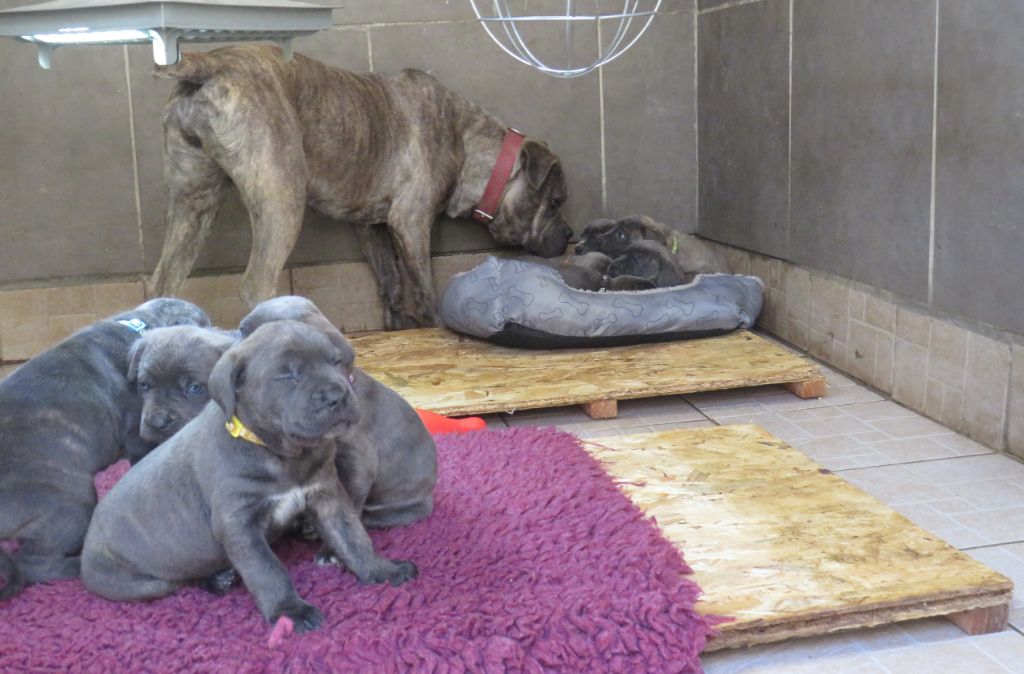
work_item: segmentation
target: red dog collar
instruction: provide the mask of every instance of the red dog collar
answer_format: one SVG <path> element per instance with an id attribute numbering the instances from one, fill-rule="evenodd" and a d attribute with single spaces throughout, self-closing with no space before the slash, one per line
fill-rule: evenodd
<path id="1" fill-rule="evenodd" d="M 493 221 L 497 213 L 500 199 L 511 174 L 514 164 L 525 137 L 521 132 L 511 128 L 506 132 L 501 149 L 480 202 L 473 212 L 472 217 L 481 223 L 488 224 Z"/>

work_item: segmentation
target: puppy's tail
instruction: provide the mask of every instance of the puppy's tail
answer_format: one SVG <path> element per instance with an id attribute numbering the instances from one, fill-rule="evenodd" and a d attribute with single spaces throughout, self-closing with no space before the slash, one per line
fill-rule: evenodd
<path id="1" fill-rule="evenodd" d="M 13 597 L 23 589 L 25 585 L 25 579 L 14 558 L 0 547 L 0 579 L 4 580 L 4 584 L 0 589 L 0 601 L 8 599 Z"/>

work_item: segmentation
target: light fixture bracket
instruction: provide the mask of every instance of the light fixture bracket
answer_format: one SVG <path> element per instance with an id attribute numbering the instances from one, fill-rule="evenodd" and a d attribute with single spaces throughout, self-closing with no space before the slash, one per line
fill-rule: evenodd
<path id="1" fill-rule="evenodd" d="M 162 65 L 178 63 L 181 43 L 257 41 L 272 41 L 281 45 L 286 60 L 292 56 L 291 39 L 332 27 L 332 7 L 291 0 L 55 0 L 45 3 L 0 10 L 0 37 L 10 37 L 37 44 L 39 66 L 49 69 L 54 51 L 59 46 L 87 44 L 127 44 L 152 42 L 155 63 Z"/>

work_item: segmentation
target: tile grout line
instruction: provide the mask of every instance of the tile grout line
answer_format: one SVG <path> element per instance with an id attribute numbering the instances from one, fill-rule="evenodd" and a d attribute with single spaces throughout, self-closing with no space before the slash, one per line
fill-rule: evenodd
<path id="1" fill-rule="evenodd" d="M 134 120 L 133 93 L 131 83 L 130 63 L 127 45 L 122 45 L 128 107 L 129 130 L 132 164 L 134 195 L 134 202 L 137 218 L 138 238 L 140 261 L 145 267 L 145 255 L 143 225 L 142 221 L 138 158 Z M 143 288 L 145 293 L 145 282 Z"/>
<path id="2" fill-rule="evenodd" d="M 701 182 L 700 167 L 700 123 L 699 104 L 700 95 L 699 86 L 699 13 L 697 9 L 698 0 L 694 0 L 693 25 L 693 36 L 694 50 L 693 59 L 694 97 L 694 158 L 695 164 L 694 205 L 695 231 L 699 234 L 701 229 L 700 212 L 700 186 Z"/>
<path id="3" fill-rule="evenodd" d="M 786 232 L 786 254 L 792 257 L 791 238 L 793 226 L 792 219 L 792 170 L 793 86 L 794 4 L 794 0 L 789 0 L 788 61 L 788 85 L 787 138 L 787 209 Z"/>
<path id="4" fill-rule="evenodd" d="M 606 144 L 605 98 L 604 93 L 604 66 L 597 68 L 598 77 L 599 117 L 600 149 L 601 181 L 601 198 L 602 214 L 607 216 L 607 167 Z M 601 21 L 597 21 L 596 29 L 597 35 L 598 49 L 600 52 L 602 43 L 601 26 Z"/>
<path id="5" fill-rule="evenodd" d="M 694 13 L 697 14 L 708 14 L 729 9 L 762 2 L 762 0 L 735 0 L 711 8 L 699 9 L 695 4 Z"/>
<path id="6" fill-rule="evenodd" d="M 937 112 L 938 90 L 938 60 L 939 52 L 940 0 L 935 0 L 935 16 L 933 70 L 933 113 L 931 158 L 929 234 L 928 280 L 927 297 L 929 306 L 933 305 L 934 289 L 935 239 L 936 191 L 937 141 Z"/>
<path id="7" fill-rule="evenodd" d="M 1008 545 L 1014 545 L 1024 543 L 1024 539 L 1019 540 L 1014 540 L 974 546 L 965 546 L 967 547 L 957 548 L 962 551 L 969 551 L 996 548 Z M 992 509 L 983 509 L 985 510 L 968 511 L 971 512 L 984 512 L 994 510 Z"/>

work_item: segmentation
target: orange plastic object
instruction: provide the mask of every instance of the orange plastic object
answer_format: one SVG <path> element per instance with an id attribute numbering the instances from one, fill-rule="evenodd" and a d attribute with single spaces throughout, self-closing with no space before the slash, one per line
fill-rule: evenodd
<path id="1" fill-rule="evenodd" d="M 421 409 L 415 409 L 421 420 L 431 434 L 457 432 L 466 432 L 484 429 L 486 427 L 486 423 L 484 419 L 480 417 L 451 418 Z"/>

